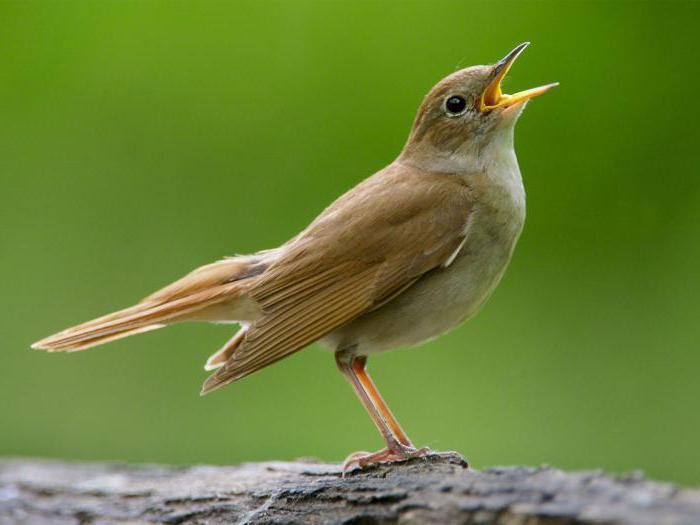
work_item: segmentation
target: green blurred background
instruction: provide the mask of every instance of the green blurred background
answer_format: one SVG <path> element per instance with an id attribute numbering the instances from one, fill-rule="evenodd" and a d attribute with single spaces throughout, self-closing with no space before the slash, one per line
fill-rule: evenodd
<path id="1" fill-rule="evenodd" d="M 198 397 L 205 359 L 229 337 L 233 327 L 187 324 L 68 356 L 29 351 L 30 342 L 60 329 L 129 304 L 197 266 L 228 255 L 276 246 L 296 233 L 339 194 L 392 160 L 401 148 L 421 97 L 435 82 L 458 67 L 495 61 L 524 39 L 534 42 L 514 68 L 505 89 L 513 91 L 560 80 L 561 88 L 531 103 L 517 127 L 516 144 L 529 198 L 528 221 L 510 269 L 489 304 L 474 321 L 423 347 L 373 357 L 370 370 L 416 444 L 461 451 L 477 466 L 550 463 L 568 469 L 599 467 L 618 472 L 641 468 L 654 477 L 700 484 L 700 293 L 700 179 L 698 171 L 697 38 L 698 3 L 645 3 L 287 2 L 6 2 L 0 3 L 0 225 L 3 317 L 0 362 L 0 454 L 171 463 L 226 463 L 311 456 L 337 461 L 353 450 L 380 448 L 381 440 L 328 354 L 314 347 L 209 397 Z"/>

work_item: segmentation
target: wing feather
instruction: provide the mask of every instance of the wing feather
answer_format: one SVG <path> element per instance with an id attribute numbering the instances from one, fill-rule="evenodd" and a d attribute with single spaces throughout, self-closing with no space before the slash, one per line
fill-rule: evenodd
<path id="1" fill-rule="evenodd" d="M 470 210 L 470 197 L 465 185 L 456 176 L 403 169 L 383 171 L 360 184 L 329 207 L 307 229 L 285 246 L 285 250 L 247 292 L 260 307 L 263 314 L 250 325 L 241 344 L 222 367 L 205 381 L 202 393 L 207 393 L 248 375 L 305 347 L 362 314 L 378 307 L 402 292 L 428 271 L 439 268 L 452 257 L 464 240 L 464 229 Z"/>

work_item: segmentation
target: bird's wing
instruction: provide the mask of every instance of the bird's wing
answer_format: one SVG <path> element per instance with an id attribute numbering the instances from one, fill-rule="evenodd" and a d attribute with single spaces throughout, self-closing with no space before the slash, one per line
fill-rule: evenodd
<path id="1" fill-rule="evenodd" d="M 453 175 L 420 172 L 401 166 L 387 169 L 366 180 L 332 204 L 302 233 L 285 246 L 284 251 L 266 271 L 258 277 L 248 293 L 261 307 L 262 315 L 251 324 L 240 346 L 222 367 L 205 382 L 202 393 L 206 393 L 246 376 L 299 350 L 360 315 L 378 306 L 407 288 L 426 272 L 449 264 L 462 245 L 472 200 L 469 189 L 460 178 Z"/>

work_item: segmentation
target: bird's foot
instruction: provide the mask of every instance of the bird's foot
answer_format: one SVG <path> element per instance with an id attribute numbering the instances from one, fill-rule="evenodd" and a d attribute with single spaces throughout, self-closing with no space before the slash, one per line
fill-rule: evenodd
<path id="1" fill-rule="evenodd" d="M 432 450 L 426 447 L 418 449 L 401 445 L 395 447 L 382 449 L 382 450 L 372 453 L 364 451 L 356 452 L 349 455 L 344 462 L 342 468 L 343 476 L 349 472 L 356 469 L 360 470 L 377 465 L 401 462 L 416 458 L 426 457 L 434 453 Z"/>

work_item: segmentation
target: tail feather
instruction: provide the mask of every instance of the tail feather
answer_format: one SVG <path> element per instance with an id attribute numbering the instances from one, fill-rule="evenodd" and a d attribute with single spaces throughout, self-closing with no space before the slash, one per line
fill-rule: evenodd
<path id="1" fill-rule="evenodd" d="M 240 345 L 244 339 L 246 333 L 248 329 L 248 325 L 243 325 L 223 347 L 214 354 L 209 357 L 204 367 L 205 371 L 211 371 L 219 368 L 225 364 L 225 363 Z"/>
<path id="2" fill-rule="evenodd" d="M 43 341 L 31 345 L 33 349 L 44 349 L 50 352 L 66 352 L 68 353 L 83 350 L 117 340 L 122 338 L 147 332 L 168 326 L 165 324 L 153 324 L 130 330 L 127 330 L 109 335 L 103 336 L 97 336 L 91 339 L 75 343 L 68 343 L 60 347 L 52 346 L 39 346 Z"/>
<path id="3" fill-rule="evenodd" d="M 249 321 L 257 317 L 260 308 L 245 294 L 252 279 L 264 272 L 270 262 L 275 256 L 275 249 L 256 254 L 229 258 L 200 267 L 171 284 L 150 295 L 135 305 L 67 329 L 34 343 L 31 348 L 52 351 L 72 351 L 81 350 L 135 334 L 157 329 L 172 323 L 187 320 L 218 321 Z"/>
<path id="4" fill-rule="evenodd" d="M 74 351 L 84 349 L 131 335 L 156 329 L 173 322 L 187 319 L 188 315 L 195 314 L 205 308 L 233 299 L 240 293 L 241 285 L 234 282 L 198 292 L 191 295 L 163 303 L 145 302 L 67 329 L 34 343 L 31 348 L 53 351 Z"/>

